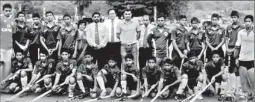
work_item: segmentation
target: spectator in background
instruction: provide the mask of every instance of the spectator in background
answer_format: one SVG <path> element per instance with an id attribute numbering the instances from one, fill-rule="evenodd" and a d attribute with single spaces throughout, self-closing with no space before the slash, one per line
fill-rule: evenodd
<path id="1" fill-rule="evenodd" d="M 104 24 L 105 24 L 109 32 L 108 33 L 108 39 L 109 39 L 107 44 L 105 50 L 108 56 L 108 58 L 112 55 L 116 56 L 117 62 L 121 62 L 120 47 L 120 41 L 118 37 L 117 39 L 117 25 L 120 21 L 116 15 L 116 10 L 114 9 L 110 9 L 108 12 L 108 18 L 110 19 L 105 20 Z M 120 67 L 121 63 L 119 63 L 117 64 L 120 69 Z"/>
<path id="2" fill-rule="evenodd" d="M 104 51 L 104 49 L 108 41 L 108 29 L 104 24 L 100 22 L 101 14 L 97 12 L 94 12 L 92 15 L 93 23 L 89 24 L 86 29 L 86 34 L 88 45 L 89 43 L 88 49 L 87 51 L 91 53 L 92 53 L 93 57 L 98 61 L 98 64 L 99 68 L 102 68 L 105 63 L 107 59 L 106 60 L 106 55 Z"/>

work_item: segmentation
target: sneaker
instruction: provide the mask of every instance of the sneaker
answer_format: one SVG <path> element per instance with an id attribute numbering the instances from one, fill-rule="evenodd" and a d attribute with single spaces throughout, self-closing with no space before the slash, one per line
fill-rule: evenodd
<path id="1" fill-rule="evenodd" d="M 218 100 L 218 101 L 222 101 L 224 99 L 224 95 L 223 94 L 219 95 Z"/>
<path id="2" fill-rule="evenodd" d="M 70 98 L 74 97 L 74 94 L 71 90 L 68 95 L 69 99 Z"/>
<path id="3" fill-rule="evenodd" d="M 127 95 L 124 93 L 123 93 L 121 98 L 120 101 L 125 101 L 127 99 Z"/>
<path id="4" fill-rule="evenodd" d="M 28 95 L 28 93 L 26 92 L 23 93 L 18 96 L 21 98 L 22 98 Z"/>
<path id="5" fill-rule="evenodd" d="M 47 94 L 46 97 L 51 97 L 52 95 L 51 91 L 50 93 Z"/>
<path id="6" fill-rule="evenodd" d="M 77 98 L 82 99 L 83 99 L 88 96 L 89 96 L 89 92 L 84 92 L 86 93 L 83 93 Z"/>
<path id="7" fill-rule="evenodd" d="M 199 95 L 198 98 L 199 100 L 203 100 L 203 99 L 202 95 Z"/>

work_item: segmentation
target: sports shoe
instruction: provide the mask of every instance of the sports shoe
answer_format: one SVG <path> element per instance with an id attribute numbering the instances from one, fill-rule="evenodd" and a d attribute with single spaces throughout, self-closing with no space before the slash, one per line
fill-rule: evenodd
<path id="1" fill-rule="evenodd" d="M 74 95 L 73 91 L 70 91 L 68 95 L 69 99 L 70 98 L 74 97 Z"/>
<path id="2" fill-rule="evenodd" d="M 218 101 L 222 101 L 224 99 L 224 95 L 223 94 L 219 95 L 218 100 Z"/>
<path id="3" fill-rule="evenodd" d="M 125 101 L 127 99 L 127 95 L 124 93 L 123 93 L 121 98 L 120 101 Z"/>
<path id="4" fill-rule="evenodd" d="M 203 99 L 202 95 L 199 95 L 198 98 L 199 100 L 203 100 Z"/>
<path id="5" fill-rule="evenodd" d="M 26 92 L 23 93 L 18 96 L 21 98 L 22 98 L 28 95 L 28 93 Z"/>
<path id="6" fill-rule="evenodd" d="M 89 96 L 89 92 L 84 92 L 86 93 L 83 93 L 77 98 L 82 99 L 83 99 L 88 96 Z"/>

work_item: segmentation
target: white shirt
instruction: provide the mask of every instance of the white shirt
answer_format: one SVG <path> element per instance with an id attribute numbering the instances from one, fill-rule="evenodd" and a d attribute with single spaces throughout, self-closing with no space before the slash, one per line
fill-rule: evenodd
<path id="1" fill-rule="evenodd" d="M 107 19 L 106 21 L 105 19 L 104 25 L 105 23 L 107 30 L 108 28 L 109 33 L 108 31 L 108 42 L 112 42 L 112 21 L 111 19 Z M 120 20 L 116 17 L 114 20 L 114 41 L 113 42 L 119 42 L 120 41 L 117 37 L 117 32 L 116 34 L 117 28 L 117 26 L 119 22 L 121 22 L 121 20 Z"/>
<path id="2" fill-rule="evenodd" d="M 86 39 L 89 45 L 95 47 L 97 44 L 95 42 L 95 28 L 96 26 L 94 22 L 90 24 L 86 27 L 85 32 L 86 30 L 86 35 L 87 39 Z M 99 38 L 100 43 L 99 45 L 103 46 L 104 47 L 105 47 L 108 41 L 108 30 L 104 24 L 99 22 L 98 24 L 98 28 Z"/>
<path id="3" fill-rule="evenodd" d="M 143 47 L 143 42 L 144 42 L 144 40 L 147 40 L 148 36 L 151 33 L 151 31 L 155 26 L 154 25 L 150 24 L 147 26 L 147 35 L 146 38 L 144 38 L 144 34 L 145 34 L 145 25 L 143 25 L 141 26 L 141 35 L 140 34 L 139 45 L 140 47 Z M 148 43 L 147 43 L 147 47 L 148 47 Z M 147 42 L 147 41 L 146 42 Z"/>
<path id="4" fill-rule="evenodd" d="M 246 29 L 243 29 L 238 32 L 238 36 L 236 44 L 236 46 L 241 46 L 239 57 L 239 60 L 242 61 L 250 61 L 254 60 L 254 27 L 253 29 L 248 35 Z"/>

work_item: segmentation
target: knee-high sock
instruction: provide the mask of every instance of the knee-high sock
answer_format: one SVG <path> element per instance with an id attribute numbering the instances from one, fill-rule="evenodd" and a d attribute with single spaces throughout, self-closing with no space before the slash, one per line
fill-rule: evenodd
<path id="1" fill-rule="evenodd" d="M 123 93 L 127 93 L 126 86 L 127 86 L 127 82 L 125 81 L 121 81 L 121 85 L 122 87 Z"/>
<path id="2" fill-rule="evenodd" d="M 69 88 L 68 86 L 69 90 L 68 88 L 69 92 L 73 92 L 74 89 L 76 85 L 76 83 L 72 84 L 69 83 Z"/>
<path id="3" fill-rule="evenodd" d="M 52 86 L 52 82 L 49 83 L 51 84 L 46 85 L 45 83 L 44 85 L 47 90 L 51 88 Z"/>
<path id="4" fill-rule="evenodd" d="M 228 81 L 229 79 L 229 84 L 227 84 L 231 86 L 228 86 L 232 89 L 230 90 L 236 90 L 237 89 L 236 82 L 236 78 L 235 73 L 231 73 L 229 78 Z"/>
<path id="5" fill-rule="evenodd" d="M 182 79 L 178 89 L 176 93 L 177 94 L 182 94 L 184 90 L 187 85 L 188 81 L 188 79 Z"/>
<path id="6" fill-rule="evenodd" d="M 28 83 L 27 82 L 28 79 L 26 75 L 25 77 L 22 77 L 21 79 L 21 83 L 23 89 L 26 85 L 27 86 Z"/>
<path id="7" fill-rule="evenodd" d="M 239 90 L 241 87 L 240 76 L 236 76 L 236 84 L 235 82 L 236 86 L 236 90 L 237 88 Z"/>
<path id="8" fill-rule="evenodd" d="M 221 89 L 220 94 L 225 94 L 228 89 L 228 87 L 231 87 L 229 86 L 228 86 L 228 82 L 223 82 L 222 80 L 221 85 Z"/>
<path id="9" fill-rule="evenodd" d="M 84 94 L 85 92 L 85 88 L 83 84 L 83 81 L 81 80 L 77 80 L 78 85 L 80 89 L 81 89 Z"/>
<path id="10" fill-rule="evenodd" d="M 107 90 L 105 88 L 105 84 L 103 79 L 100 75 L 98 78 L 97 76 L 97 81 L 99 85 L 99 87 L 100 87 L 102 91 L 103 91 Z"/>
<path id="11" fill-rule="evenodd" d="M 220 83 L 215 82 L 215 91 L 217 95 L 218 93 L 218 91 L 220 87 Z"/>

